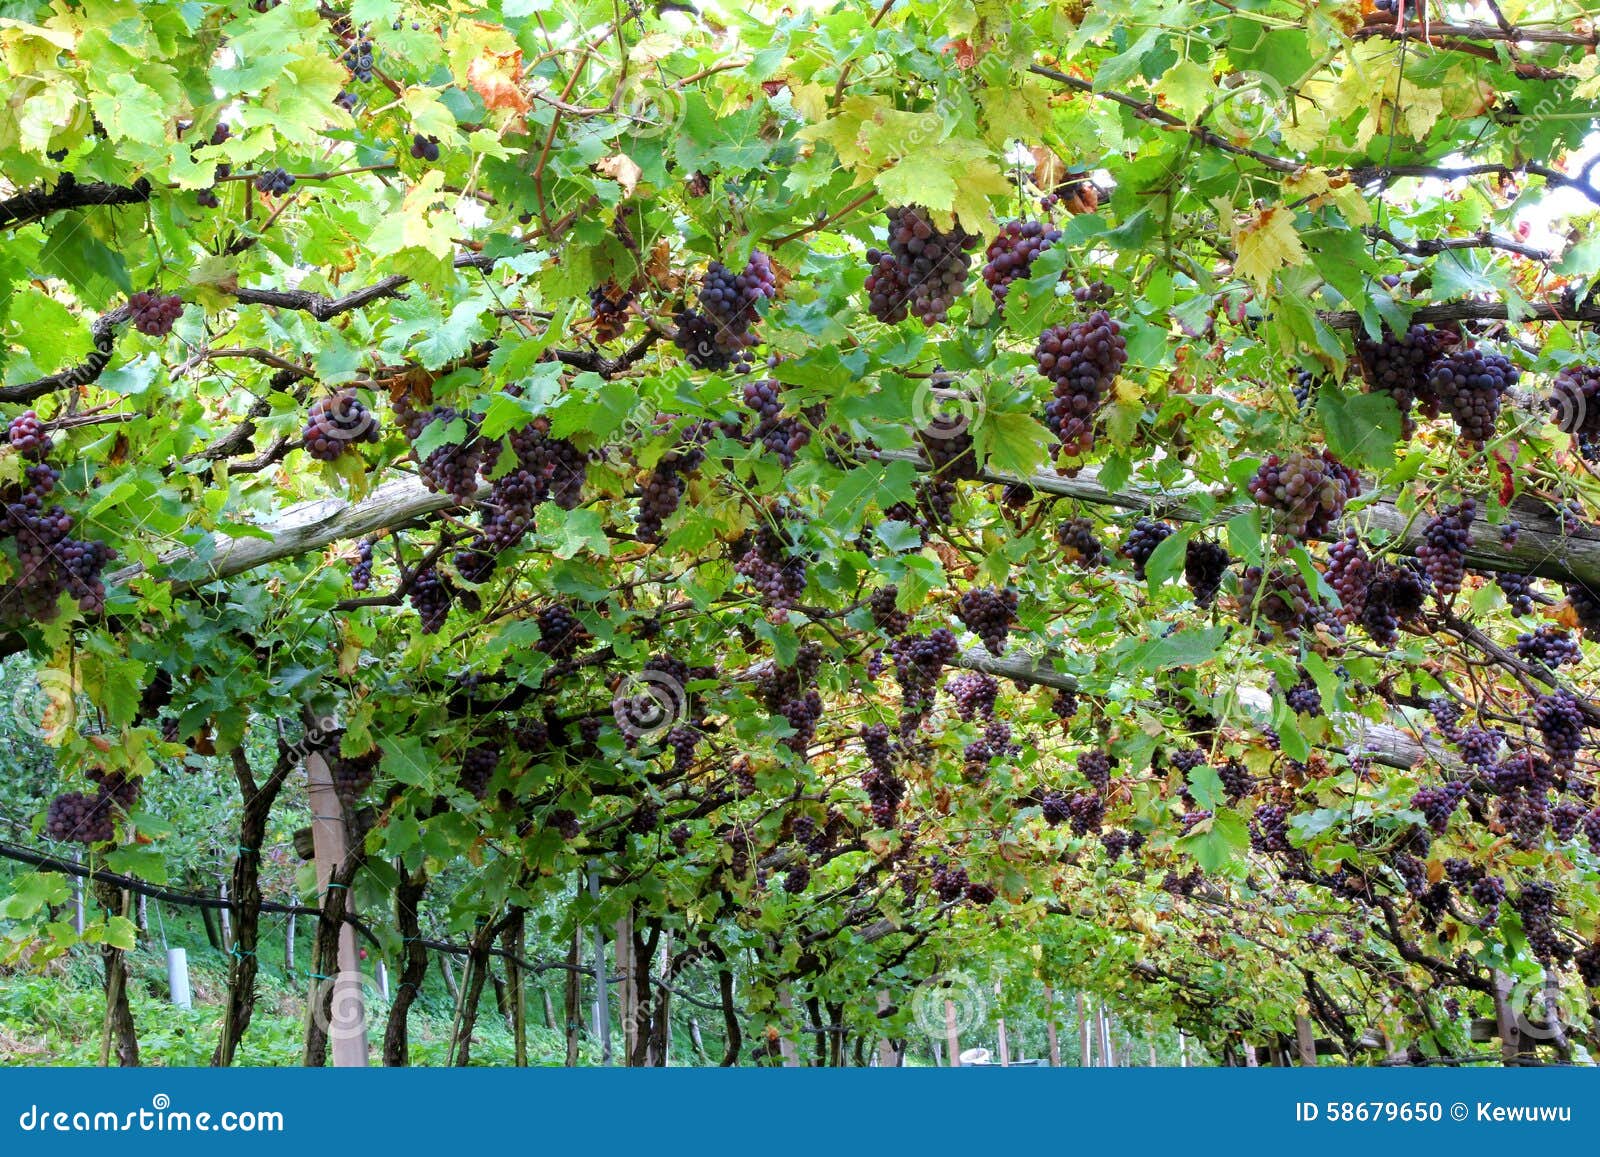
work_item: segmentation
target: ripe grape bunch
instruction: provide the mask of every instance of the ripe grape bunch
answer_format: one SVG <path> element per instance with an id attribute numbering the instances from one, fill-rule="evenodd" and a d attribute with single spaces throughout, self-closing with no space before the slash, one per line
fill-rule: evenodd
<path id="1" fill-rule="evenodd" d="M 1008 634 L 1015 619 L 1019 601 L 1017 593 L 1011 589 L 990 588 L 971 588 L 960 596 L 957 606 L 957 614 L 962 623 L 979 636 L 991 654 L 999 656 L 1004 653 Z"/>
<path id="2" fill-rule="evenodd" d="M 1233 561 L 1227 550 L 1219 544 L 1208 540 L 1196 538 L 1189 541 L 1186 546 L 1184 575 L 1198 605 L 1203 608 L 1208 607 L 1214 602 L 1228 568 Z"/>
<path id="3" fill-rule="evenodd" d="M 9 444 L 25 458 L 43 462 L 54 446 L 42 422 L 34 411 L 29 410 L 9 421 L 7 435 Z"/>
<path id="4" fill-rule="evenodd" d="M 802 415 L 783 415 L 784 404 L 781 386 L 775 381 L 768 379 L 748 380 L 743 386 L 743 401 L 756 414 L 757 422 L 751 437 L 776 457 L 785 469 L 791 466 L 799 453 L 812 440 L 814 423 L 822 419 L 823 406 L 809 407 Z"/>
<path id="5" fill-rule="evenodd" d="M 986 263 L 982 269 L 982 276 L 992 293 L 997 307 L 1003 308 L 1010 282 L 1029 277 L 1033 261 L 1062 237 L 1060 230 L 1039 221 L 1024 221 L 1019 219 L 1007 222 L 986 249 Z"/>
<path id="6" fill-rule="evenodd" d="M 1363 338 L 1357 341 L 1356 349 L 1369 391 L 1387 393 L 1392 397 L 1400 411 L 1403 437 L 1410 438 L 1416 429 L 1412 410 L 1419 402 L 1426 417 L 1435 417 L 1438 412 L 1438 402 L 1429 383 L 1430 369 L 1440 353 L 1458 340 L 1455 334 L 1415 324 L 1400 336 L 1386 329 L 1378 342 Z"/>
<path id="7" fill-rule="evenodd" d="M 1298 570 L 1288 567 L 1278 567 L 1269 572 L 1256 565 L 1244 570 L 1240 584 L 1240 615 L 1243 621 L 1250 621 L 1253 608 L 1258 609 L 1261 618 L 1278 628 L 1286 637 L 1295 638 L 1312 616 L 1314 604 L 1305 580 Z"/>
<path id="8" fill-rule="evenodd" d="M 1583 711 L 1575 695 L 1570 691 L 1563 688 L 1551 694 L 1537 697 L 1532 707 L 1532 717 L 1535 725 L 1540 731 L 1552 760 L 1565 767 L 1571 767 L 1582 745 L 1585 724 Z"/>
<path id="9" fill-rule="evenodd" d="M 1467 786 L 1463 781 L 1451 780 L 1437 788 L 1425 787 L 1418 790 L 1411 799 L 1411 806 L 1422 813 L 1430 828 L 1437 834 L 1443 834 L 1447 829 L 1452 814 L 1466 794 Z"/>
<path id="10" fill-rule="evenodd" d="M 955 701 L 958 715 L 963 721 L 971 721 L 978 716 L 988 720 L 993 718 L 999 687 L 993 676 L 979 672 L 965 672 L 949 681 L 947 689 Z"/>
<path id="11" fill-rule="evenodd" d="M 355 80 L 362 83 L 370 82 L 373 76 L 375 53 L 373 42 L 366 38 L 358 38 L 342 54 L 341 61 L 350 72 Z"/>
<path id="12" fill-rule="evenodd" d="M 1146 577 L 1145 567 L 1159 545 L 1174 532 L 1174 527 L 1167 523 L 1141 517 L 1132 528 L 1123 544 L 1117 552 L 1118 556 L 1130 560 L 1133 564 L 1133 572 L 1136 579 L 1143 582 Z"/>
<path id="13" fill-rule="evenodd" d="M 1425 525 L 1422 532 L 1423 544 L 1417 549 L 1417 558 L 1421 560 L 1438 597 L 1443 600 L 1459 593 L 1465 572 L 1465 553 L 1470 541 L 1470 526 L 1476 514 L 1476 501 L 1470 497 L 1464 499 L 1460 504 L 1446 507 Z"/>
<path id="14" fill-rule="evenodd" d="M 443 627 L 454 600 L 454 593 L 447 581 L 435 568 L 430 567 L 415 574 L 408 595 L 408 600 L 420 617 L 423 634 L 435 634 Z"/>
<path id="15" fill-rule="evenodd" d="M 279 196 L 287 194 L 296 182 L 295 177 L 279 166 L 259 173 L 254 180 L 255 188 L 263 194 Z"/>
<path id="16" fill-rule="evenodd" d="M 374 544 L 372 538 L 364 538 L 359 542 L 357 559 L 351 568 L 351 586 L 355 592 L 364 592 L 370 589 L 371 585 L 374 560 Z"/>
<path id="17" fill-rule="evenodd" d="M 440 150 L 437 137 L 414 133 L 410 147 L 410 155 L 415 159 L 423 160 L 431 163 L 439 160 Z"/>
<path id="18" fill-rule="evenodd" d="M 899 592 L 897 585 L 891 584 L 875 590 L 868 600 L 868 606 L 874 625 L 886 634 L 892 637 L 902 635 L 910 625 L 910 616 L 899 610 L 897 606 Z"/>
<path id="19" fill-rule="evenodd" d="M 1341 517 L 1349 500 L 1360 493 L 1361 485 L 1358 476 L 1325 449 L 1320 456 L 1297 450 L 1284 457 L 1274 454 L 1264 460 L 1248 487 L 1257 503 L 1282 515 L 1281 530 L 1292 538 L 1320 537 Z"/>
<path id="20" fill-rule="evenodd" d="M 946 628 L 940 627 L 925 635 L 901 635 L 888 646 L 906 712 L 919 714 L 932 705 L 933 689 L 944 667 L 960 650 L 954 634 Z"/>
<path id="21" fill-rule="evenodd" d="M 1055 534 L 1057 543 L 1063 548 L 1065 561 L 1085 566 L 1093 566 L 1099 563 L 1103 556 L 1103 548 L 1096 536 L 1093 521 L 1087 518 L 1075 517 L 1064 520 L 1057 528 Z"/>
<path id="22" fill-rule="evenodd" d="M 1521 658 L 1553 669 L 1563 664 L 1580 662 L 1582 658 L 1581 646 L 1569 632 L 1548 624 L 1542 624 L 1534 632 L 1519 634 L 1514 647 L 1516 654 Z"/>
<path id="23" fill-rule="evenodd" d="M 1592 440 L 1600 437 L 1600 365 L 1583 365 L 1564 368 L 1556 378 L 1549 403 L 1558 425 L 1562 430 L 1579 438 Z"/>
<path id="24" fill-rule="evenodd" d="M 1090 453 L 1094 445 L 1095 417 L 1118 373 L 1127 360 L 1126 340 L 1117 324 L 1101 309 L 1082 320 L 1047 328 L 1040 336 L 1034 355 L 1038 372 L 1054 384 L 1053 397 L 1045 407 L 1045 424 L 1060 440 L 1066 454 L 1080 456 Z"/>
<path id="25" fill-rule="evenodd" d="M 629 310 L 635 299 L 632 292 L 621 287 L 614 281 L 608 281 L 602 285 L 594 286 L 589 292 L 591 315 L 597 337 L 602 341 L 614 341 L 624 333 Z"/>
<path id="26" fill-rule="evenodd" d="M 147 292 L 139 292 L 131 295 L 128 301 L 128 307 L 133 325 L 139 332 L 148 336 L 163 337 L 170 333 L 184 309 L 182 299 L 177 295 L 164 295 Z"/>
<path id="27" fill-rule="evenodd" d="M 55 797 L 48 806 L 45 829 L 47 835 L 52 839 L 91 845 L 109 842 L 115 837 L 111 800 L 103 794 L 90 795 L 82 792 L 70 792 Z"/>
<path id="28" fill-rule="evenodd" d="M 750 329 L 757 317 L 757 306 L 760 301 L 773 298 L 778 288 L 770 257 L 757 249 L 751 255 L 742 273 L 736 274 L 718 261 L 711 261 L 702 280 L 699 299 L 703 314 L 715 327 L 713 341 L 732 356 L 742 356 L 743 351 L 757 344 L 760 338 Z"/>
<path id="29" fill-rule="evenodd" d="M 353 390 L 347 389 L 317 399 L 310 405 L 302 438 L 307 453 L 317 460 L 331 462 L 336 460 L 348 449 L 353 449 L 357 443 L 379 441 L 378 420 Z"/>
<path id="30" fill-rule="evenodd" d="M 883 323 L 894 324 L 913 314 L 928 327 L 947 320 L 949 308 L 965 287 L 972 251 L 978 239 L 954 223 L 948 232 L 936 228 L 927 209 L 912 205 L 887 210 L 888 250 L 869 249 L 866 254 L 871 270 L 864 283 L 869 295 L 869 312 Z"/>
<path id="31" fill-rule="evenodd" d="M 472 501 L 478 490 L 478 473 L 484 457 L 484 446 L 477 434 L 476 423 L 467 415 L 460 415 L 452 407 L 436 405 L 426 412 L 418 412 L 403 408 L 399 411 L 408 440 L 414 444 L 419 440 L 424 430 L 436 423 L 450 424 L 461 419 L 466 427 L 465 434 L 460 441 L 443 443 L 429 450 L 419 463 L 419 475 L 430 493 L 447 493 L 458 503 L 464 505 Z"/>
<path id="32" fill-rule="evenodd" d="M 1493 435 L 1503 397 L 1518 380 L 1519 370 L 1503 355 L 1475 348 L 1452 353 L 1438 360 L 1430 369 L 1427 386 L 1441 406 L 1449 411 L 1468 443 L 1481 449 Z"/>

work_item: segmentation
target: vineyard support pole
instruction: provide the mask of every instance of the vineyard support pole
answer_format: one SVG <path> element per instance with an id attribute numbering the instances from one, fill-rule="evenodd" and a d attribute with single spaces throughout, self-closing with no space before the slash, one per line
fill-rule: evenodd
<path id="1" fill-rule="evenodd" d="M 332 1006 L 338 1017 L 338 1023 L 329 1025 L 333 1067 L 364 1067 L 368 1064 L 365 1002 L 361 983 L 359 958 L 353 926 L 341 921 L 337 941 L 337 963 Z M 308 795 L 311 808 L 315 866 L 319 897 L 324 895 L 336 871 L 343 869 L 349 850 L 342 806 L 333 785 L 330 768 L 320 752 L 307 752 L 304 762 L 308 778 Z M 353 897 L 346 896 L 346 910 L 354 912 Z M 312 981 L 313 994 L 317 994 L 319 981 Z"/>

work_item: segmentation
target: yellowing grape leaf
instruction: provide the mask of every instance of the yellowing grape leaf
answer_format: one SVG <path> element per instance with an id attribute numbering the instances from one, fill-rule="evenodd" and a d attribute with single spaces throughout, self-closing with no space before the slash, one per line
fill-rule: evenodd
<path id="1" fill-rule="evenodd" d="M 875 183 L 889 203 L 899 205 L 915 203 L 923 205 L 938 215 L 953 212 L 968 230 L 993 229 L 988 198 L 993 195 L 1005 195 L 1010 187 L 1005 175 L 982 144 L 969 140 L 949 140 L 908 154 L 892 167 L 878 174 Z"/>
<path id="2" fill-rule="evenodd" d="M 531 103 L 520 87 L 522 72 L 522 53 L 519 48 L 501 53 L 486 48 L 468 67 L 468 81 L 490 110 L 508 110 L 518 113 L 527 113 Z"/>
<path id="3" fill-rule="evenodd" d="M 1295 229 L 1293 212 L 1282 206 L 1274 206 L 1242 226 L 1235 226 L 1234 239 L 1238 256 L 1235 267 L 1239 274 L 1254 281 L 1264 292 L 1277 269 L 1305 263 L 1306 253 Z"/>

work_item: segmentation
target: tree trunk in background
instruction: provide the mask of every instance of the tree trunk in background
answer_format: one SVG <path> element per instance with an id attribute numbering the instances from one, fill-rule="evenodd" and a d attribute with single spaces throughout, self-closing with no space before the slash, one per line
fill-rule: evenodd
<path id="1" fill-rule="evenodd" d="M 354 929 L 344 918 L 351 909 L 350 887 L 361 861 L 350 850 L 340 802 L 334 790 L 329 768 L 322 754 L 313 751 L 305 756 L 316 866 L 321 905 L 311 958 L 311 981 L 303 1063 L 316 1068 L 326 1064 L 330 1039 L 334 1067 L 364 1067 L 368 1061 L 364 1001 Z"/>
<path id="2" fill-rule="evenodd" d="M 552 1001 L 548 988 L 541 982 L 537 985 L 542 1004 L 542 1013 L 545 1029 L 555 1030 L 557 1026 Z"/>
<path id="3" fill-rule="evenodd" d="M 441 954 L 440 958 L 441 970 L 447 990 L 450 994 L 453 1004 L 459 1005 L 461 998 L 461 994 L 459 986 L 449 954 Z"/>
<path id="4" fill-rule="evenodd" d="M 286 918 L 285 927 L 284 966 L 286 971 L 292 975 L 295 971 L 296 955 L 296 929 L 297 913 L 289 913 Z"/>
<path id="5" fill-rule="evenodd" d="M 1052 1067 L 1060 1067 L 1061 1062 L 1058 1036 L 1055 997 L 1053 986 L 1046 984 L 1044 988 L 1046 1004 L 1046 1026 L 1048 1053 L 1048 1064 Z"/>
<path id="6" fill-rule="evenodd" d="M 525 914 L 523 909 L 513 908 L 502 935 L 502 949 L 509 955 L 506 963 L 508 982 L 511 987 L 511 1024 L 514 1040 L 514 1062 L 517 1067 L 528 1067 L 527 1038 L 526 983 L 521 967 L 516 961 L 524 956 Z"/>
<path id="7" fill-rule="evenodd" d="M 644 981 L 653 999 L 654 1014 L 651 1023 L 651 1036 L 649 1044 L 649 1063 L 654 1066 L 665 1067 L 669 1066 L 671 1047 L 671 993 L 658 986 L 651 986 L 648 975 Z M 652 940 L 659 936 L 661 943 L 658 965 L 659 971 L 670 983 L 672 976 L 672 953 L 674 937 L 671 931 L 661 932 L 658 926 L 652 935 Z"/>
<path id="8" fill-rule="evenodd" d="M 880 1067 L 898 1067 L 901 1063 L 901 1057 L 892 1039 L 886 1036 L 879 1040 L 877 1047 L 877 1062 Z M 879 989 L 876 994 L 876 1000 L 880 1023 L 884 1021 L 883 1015 L 893 1004 L 887 989 Z"/>
<path id="9" fill-rule="evenodd" d="M 146 936 L 149 930 L 147 907 L 147 896 L 141 892 L 135 899 L 135 925 L 137 930 L 142 938 Z"/>
<path id="10" fill-rule="evenodd" d="M 101 1053 L 101 1066 L 110 1066 L 113 1055 L 121 1068 L 139 1066 L 139 1045 L 127 993 L 127 971 L 125 953 L 107 943 L 101 946 L 106 1004 Z M 96 882 L 94 886 L 95 897 L 108 914 L 124 914 L 127 896 L 113 885 Z"/>
<path id="11" fill-rule="evenodd" d="M 568 1067 L 576 1066 L 579 1058 L 579 1032 L 581 1021 L 581 962 L 582 928 L 575 926 L 567 957 L 567 967 L 565 971 L 564 1002 L 566 1048 L 565 1063 Z"/>
<path id="12" fill-rule="evenodd" d="M 463 986 L 464 992 L 457 1019 L 457 1029 L 452 1047 L 453 1064 L 457 1067 L 467 1067 L 470 1063 L 471 1042 L 482 992 L 489 975 L 489 950 L 498 931 L 497 922 L 486 919 L 476 931 L 469 945 L 468 961 Z"/>
<path id="13" fill-rule="evenodd" d="M 409 874 L 402 861 L 397 860 L 395 865 L 398 878 L 395 899 L 396 925 L 402 937 L 402 965 L 385 1028 L 383 1048 L 383 1065 L 390 1067 L 403 1067 L 409 1063 L 409 1012 L 418 995 L 428 967 L 428 952 L 420 942 L 420 918 L 418 909 L 427 884 L 426 868 L 420 866 L 415 874 Z"/>
<path id="14" fill-rule="evenodd" d="M 232 762 L 242 801 L 238 849 L 233 867 L 233 895 L 237 910 L 230 955 L 227 1001 L 219 1040 L 210 1062 L 217 1067 L 232 1065 L 239 1044 L 252 1021 L 259 964 L 258 954 L 261 896 L 260 883 L 260 855 L 272 809 L 293 765 L 293 755 L 281 742 L 274 765 L 266 780 L 258 785 L 243 746 L 233 749 Z"/>

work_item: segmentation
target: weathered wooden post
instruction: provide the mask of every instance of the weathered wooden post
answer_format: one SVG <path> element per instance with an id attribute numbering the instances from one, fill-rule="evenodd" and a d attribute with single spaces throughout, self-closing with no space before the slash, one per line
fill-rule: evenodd
<path id="1" fill-rule="evenodd" d="M 365 1002 L 362 990 L 359 959 L 354 930 L 348 922 L 341 922 L 337 940 L 337 971 L 330 981 L 313 981 L 313 1001 L 321 998 L 320 984 L 331 982 L 333 1021 L 326 1029 L 331 1043 L 332 1062 L 335 1067 L 364 1067 L 368 1064 Z M 336 872 L 343 870 L 349 850 L 342 805 L 334 788 L 330 770 L 323 754 L 313 751 L 305 756 L 311 812 L 315 867 L 319 896 L 324 896 Z M 345 896 L 345 912 L 353 912 L 353 897 Z"/>

